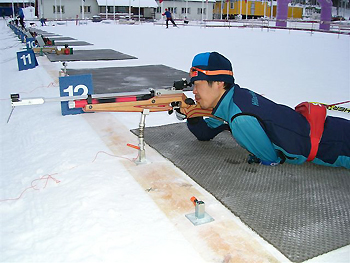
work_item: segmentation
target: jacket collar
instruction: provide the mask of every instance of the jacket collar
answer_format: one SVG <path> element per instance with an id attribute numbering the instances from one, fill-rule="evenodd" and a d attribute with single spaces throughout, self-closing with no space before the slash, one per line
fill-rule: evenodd
<path id="1" fill-rule="evenodd" d="M 228 90 L 224 93 L 215 107 L 212 112 L 213 115 L 222 119 L 226 121 L 229 121 L 229 119 L 232 113 L 229 112 L 228 108 L 234 94 L 234 90 L 235 86 L 232 87 L 232 88 Z"/>

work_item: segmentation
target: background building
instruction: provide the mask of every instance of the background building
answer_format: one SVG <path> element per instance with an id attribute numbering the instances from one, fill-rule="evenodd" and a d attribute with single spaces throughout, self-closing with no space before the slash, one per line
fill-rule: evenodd
<path id="1" fill-rule="evenodd" d="M 37 17 L 43 17 L 50 20 L 62 20 L 79 18 L 80 19 L 89 19 L 96 15 L 101 15 L 103 19 L 107 17 L 110 19 L 114 18 L 116 13 L 117 18 L 121 16 L 140 16 L 145 19 L 154 18 L 156 9 L 158 5 L 155 0 L 84 0 L 86 1 L 80 0 L 13 0 L 13 2 L 21 7 L 24 5 L 25 7 L 30 5 L 35 7 L 35 12 Z M 0 0 L 0 8 L 5 8 L 12 11 L 12 0 Z"/>
<path id="2" fill-rule="evenodd" d="M 227 2 L 225 1 L 216 1 L 214 8 L 214 18 L 219 19 L 221 18 L 226 19 L 228 14 L 229 19 L 233 19 L 241 14 L 243 18 L 249 17 L 247 18 L 271 17 L 271 1 L 249 0 L 231 0 Z M 294 4 L 290 4 L 288 11 L 288 18 L 302 18 L 303 14 L 303 6 L 297 6 Z M 275 1 L 273 4 L 272 17 L 276 17 L 277 4 Z"/>
<path id="3" fill-rule="evenodd" d="M 161 3 L 157 0 L 158 8 L 156 9 L 156 13 L 155 17 L 157 20 L 161 19 L 163 13 L 167 8 L 172 14 L 174 19 L 184 19 L 186 18 L 190 20 L 205 20 L 209 19 L 209 20 L 213 19 L 213 9 L 215 4 L 215 0 L 166 0 Z"/>

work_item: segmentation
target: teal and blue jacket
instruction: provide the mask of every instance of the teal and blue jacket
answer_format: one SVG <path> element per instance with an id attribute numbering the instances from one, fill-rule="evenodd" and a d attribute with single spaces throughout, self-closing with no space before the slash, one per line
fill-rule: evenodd
<path id="1" fill-rule="evenodd" d="M 288 106 L 278 104 L 250 90 L 241 88 L 236 83 L 230 90 L 226 91 L 216 106 L 213 110 L 212 114 L 220 120 L 212 118 L 202 119 L 195 123 L 190 121 L 187 122 L 188 127 L 193 134 L 200 140 L 210 140 L 224 130 L 229 129 L 237 143 L 260 160 L 262 164 L 274 165 L 285 162 L 296 164 L 300 164 L 306 161 L 311 149 L 310 135 L 310 125 L 304 116 Z M 324 131 L 321 139 L 316 157 L 312 162 L 318 164 L 337 167 L 345 167 L 350 169 L 350 121 L 345 119 L 328 116 L 325 121 Z"/>

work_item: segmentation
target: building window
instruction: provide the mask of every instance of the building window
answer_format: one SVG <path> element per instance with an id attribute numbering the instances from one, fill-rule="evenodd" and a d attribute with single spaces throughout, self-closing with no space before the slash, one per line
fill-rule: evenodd
<path id="1" fill-rule="evenodd" d="M 91 13 L 91 6 L 84 6 L 84 13 Z M 80 6 L 80 13 L 82 13 L 82 6 Z"/>
<path id="2" fill-rule="evenodd" d="M 172 13 L 177 14 L 177 7 L 168 7 L 168 9 L 167 7 L 168 11 L 170 11 Z"/>
<path id="3" fill-rule="evenodd" d="M 107 13 L 113 13 L 114 9 L 113 6 L 107 6 Z M 100 13 L 106 13 L 106 6 L 100 6 Z"/>
<path id="4" fill-rule="evenodd" d="M 202 9 L 203 8 L 197 8 L 197 14 L 203 14 L 201 13 L 206 14 L 206 8 Z"/>
<path id="5" fill-rule="evenodd" d="M 116 12 L 119 13 L 128 13 L 129 12 L 128 7 L 116 7 Z"/>
<path id="6" fill-rule="evenodd" d="M 190 14 L 190 8 L 187 8 L 187 13 L 186 12 L 186 8 L 182 8 L 181 11 L 182 14 L 186 14 Z"/>
<path id="7" fill-rule="evenodd" d="M 53 6 L 53 13 L 63 13 L 61 14 L 65 13 L 64 10 L 65 10 L 64 6 L 61 6 L 61 10 L 60 11 L 60 6 Z"/>
<path id="8" fill-rule="evenodd" d="M 254 15 L 255 13 L 255 2 L 251 2 L 251 15 Z"/>
<path id="9" fill-rule="evenodd" d="M 157 13 L 161 13 L 161 7 L 157 7 L 156 12 Z"/>

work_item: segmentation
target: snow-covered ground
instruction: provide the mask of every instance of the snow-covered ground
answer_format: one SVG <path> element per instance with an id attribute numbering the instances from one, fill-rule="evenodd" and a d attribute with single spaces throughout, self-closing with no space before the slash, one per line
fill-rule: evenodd
<path id="1" fill-rule="evenodd" d="M 0 105 L 1 170 L 0 181 L 0 262 L 204 262 L 208 261 L 198 249 L 194 249 L 190 241 L 177 227 L 181 220 L 187 220 L 184 216 L 178 219 L 170 220 L 133 176 L 132 158 L 136 157 L 136 151 L 125 147 L 118 156 L 114 155 L 94 129 L 85 115 L 61 116 L 59 102 L 54 102 L 38 106 L 16 107 L 8 124 L 7 120 L 11 110 L 9 97 L 11 93 L 20 93 L 21 97 L 59 97 L 58 74 L 62 64 L 48 62 L 45 57 L 38 57 L 39 66 L 32 70 L 18 71 L 16 52 L 24 48 L 2 19 L 0 23 L 0 64 L 1 68 Z M 292 107 L 303 101 L 316 101 L 326 103 L 334 103 L 350 100 L 350 37 L 341 35 L 277 30 L 184 27 L 167 29 L 152 24 L 132 25 L 122 25 L 98 23 L 76 26 L 73 22 L 66 25 L 47 26 L 41 29 L 91 43 L 95 46 L 77 47 L 73 49 L 91 49 L 108 48 L 137 57 L 136 60 L 84 62 L 70 62 L 67 67 L 72 69 L 161 64 L 185 71 L 189 70 L 193 56 L 200 52 L 217 51 L 228 57 L 233 65 L 236 82 L 275 101 Z M 110 115 L 120 124 L 120 133 L 139 126 L 140 115 L 131 113 L 115 113 Z M 350 250 L 348 246 L 309 262 L 349 262 Z M 146 126 L 177 122 L 176 118 L 165 113 L 154 113 L 147 116 Z M 288 261 L 263 241 L 258 241 L 281 262 Z M 328 112 L 332 114 L 350 119 L 347 113 Z M 212 205 L 221 206 L 218 202 L 211 199 Z M 206 192 L 197 185 L 197 191 Z M 137 140 L 124 142 L 137 144 Z"/>

